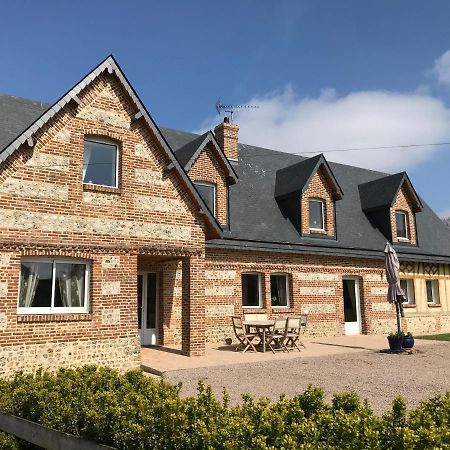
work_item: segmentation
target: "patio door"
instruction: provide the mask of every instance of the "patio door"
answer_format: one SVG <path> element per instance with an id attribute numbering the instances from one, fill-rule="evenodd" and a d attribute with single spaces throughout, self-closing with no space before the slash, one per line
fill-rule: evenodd
<path id="1" fill-rule="evenodd" d="M 141 345 L 158 345 L 157 332 L 158 303 L 157 300 L 157 277 L 156 273 L 150 272 L 138 273 L 138 322 Z"/>
<path id="2" fill-rule="evenodd" d="M 359 287 L 358 278 L 343 278 L 344 321 L 344 329 L 345 335 L 355 335 L 361 333 L 361 317 L 360 304 Z"/>

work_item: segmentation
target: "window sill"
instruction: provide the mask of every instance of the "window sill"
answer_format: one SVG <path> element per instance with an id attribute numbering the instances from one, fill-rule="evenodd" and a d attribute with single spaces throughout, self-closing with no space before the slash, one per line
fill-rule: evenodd
<path id="1" fill-rule="evenodd" d="M 403 304 L 403 306 L 402 304 L 403 308 L 416 308 L 416 305 L 414 304 Z"/>
<path id="2" fill-rule="evenodd" d="M 259 313 L 262 311 L 260 310 L 266 309 L 261 306 L 257 307 L 258 306 L 242 306 L 243 310 L 247 313 L 251 313 L 254 312 Z"/>
<path id="3" fill-rule="evenodd" d="M 319 229 L 309 228 L 310 235 L 311 234 L 327 234 L 326 230 L 324 229 Z"/>
<path id="4" fill-rule="evenodd" d="M 431 308 L 437 308 L 441 307 L 441 304 L 429 303 L 427 303 L 427 306 Z"/>
<path id="5" fill-rule="evenodd" d="M 83 191 L 89 191 L 103 193 L 110 193 L 120 195 L 121 193 L 121 189 L 116 187 L 98 185 L 86 183 L 83 183 Z"/>
<path id="6" fill-rule="evenodd" d="M 92 320 L 92 313 L 60 313 L 56 314 L 23 314 L 17 315 L 17 323 L 25 323 L 48 322 L 67 322 L 88 321 Z"/>

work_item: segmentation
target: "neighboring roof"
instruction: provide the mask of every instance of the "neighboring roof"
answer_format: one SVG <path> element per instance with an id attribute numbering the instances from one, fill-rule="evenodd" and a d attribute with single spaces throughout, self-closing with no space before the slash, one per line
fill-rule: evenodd
<path id="1" fill-rule="evenodd" d="M 47 103 L 25 99 L 4 94 L 0 94 L 0 150 L 8 145 L 32 123 L 48 109 L 49 109 L 51 105 Z"/>
<path id="2" fill-rule="evenodd" d="M 0 146 L 0 163 L 5 160 L 20 147 L 23 143 L 27 142 L 30 147 L 34 146 L 33 135 L 43 126 L 56 114 L 70 102 L 74 100 L 77 104 L 81 103 L 77 95 L 101 74 L 106 71 L 117 76 L 123 87 L 137 108 L 137 112 L 135 116 L 135 120 L 143 119 L 150 128 L 161 146 L 169 158 L 173 167 L 182 178 L 188 190 L 192 196 L 201 207 L 201 212 L 206 218 L 209 224 L 219 237 L 222 232 L 221 227 L 214 216 L 211 213 L 184 170 L 180 165 L 172 150 L 158 128 L 134 90 L 128 81 L 112 55 L 110 55 L 93 70 L 49 108 L 25 129 L 3 149 Z M 0 117 L 6 113 L 2 111 Z M 22 127 L 23 121 L 20 126 Z"/>
<path id="3" fill-rule="evenodd" d="M 379 209 L 390 207 L 393 205 L 403 184 L 406 183 L 416 212 L 421 211 L 423 206 L 408 177 L 405 171 L 397 174 L 382 177 L 370 182 L 359 185 L 359 189 L 362 209 L 367 212 Z"/>
<path id="4" fill-rule="evenodd" d="M 278 171 L 305 161 L 304 157 L 243 144 L 239 144 L 239 161 L 232 164 L 239 178 L 238 182 L 230 188 L 230 225 L 231 231 L 226 238 L 207 242 L 207 247 L 231 249 L 251 249 L 257 251 L 312 253 L 324 255 L 345 255 L 355 257 L 383 258 L 383 251 L 386 239 L 380 231 L 372 226 L 362 207 L 359 186 L 392 177 L 388 174 L 331 162 L 329 167 L 345 194 L 341 201 L 336 203 L 336 224 L 337 236 L 336 240 L 300 236 L 291 221 L 284 217 L 275 198 L 275 185 Z M 394 245 L 401 258 L 407 259 L 450 263 L 450 230 L 430 208 L 423 202 L 423 210 L 416 215 L 418 246 Z M 165 128 L 161 128 L 163 139 L 178 157 L 178 150 L 195 140 L 201 140 L 199 135 Z M 15 103 L 18 127 L 26 128 L 33 122 L 26 123 L 25 116 L 21 114 L 21 107 L 30 110 L 26 100 Z M 394 175 L 391 181 L 394 187 L 401 185 L 401 177 Z M 0 119 L 5 110 L 0 96 Z M 394 188 L 390 188 L 387 197 L 391 198 Z M 6 134 L 0 128 L 0 138 Z"/>
<path id="5" fill-rule="evenodd" d="M 275 193 L 275 197 L 279 200 L 285 197 L 305 192 L 312 178 L 322 165 L 331 184 L 334 196 L 338 199 L 342 199 L 343 193 L 330 167 L 322 153 L 313 157 L 304 160 L 284 168 L 280 169 L 276 172 Z"/>
<path id="6" fill-rule="evenodd" d="M 227 175 L 232 183 L 236 183 L 237 175 L 224 153 L 217 142 L 214 135 L 210 130 L 192 140 L 176 150 L 175 154 L 179 162 L 184 168 L 186 172 L 188 172 L 202 151 L 208 143 L 211 143 L 215 149 L 219 160 L 226 169 Z"/>

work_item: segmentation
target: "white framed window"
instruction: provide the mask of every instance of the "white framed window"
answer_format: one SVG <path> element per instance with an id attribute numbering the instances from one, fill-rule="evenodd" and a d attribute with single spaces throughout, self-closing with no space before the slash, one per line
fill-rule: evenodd
<path id="1" fill-rule="evenodd" d="M 288 274 L 276 273 L 270 274 L 271 304 L 273 308 L 289 308 L 289 278 Z"/>
<path id="2" fill-rule="evenodd" d="M 427 303 L 430 304 L 434 304 L 439 305 L 440 303 L 439 283 L 437 279 L 434 279 L 430 280 L 426 280 L 426 287 Z"/>
<path id="3" fill-rule="evenodd" d="M 110 140 L 98 137 L 89 137 L 84 140 L 83 182 L 83 183 L 117 188 L 118 184 L 119 148 L 118 144 Z"/>
<path id="4" fill-rule="evenodd" d="M 408 215 L 406 212 L 402 211 L 396 211 L 396 221 L 397 239 L 400 240 L 409 240 L 408 237 Z"/>
<path id="5" fill-rule="evenodd" d="M 262 273 L 252 272 L 250 273 L 242 273 L 241 277 L 242 291 L 242 302 L 243 308 L 262 308 Z"/>
<path id="6" fill-rule="evenodd" d="M 35 258 L 29 258 L 21 260 L 17 314 L 43 314 L 66 313 L 88 313 L 90 266 L 87 260 L 67 259 Z"/>
<path id="7" fill-rule="evenodd" d="M 309 199 L 309 229 L 315 231 L 325 231 L 324 215 L 325 209 L 324 205 L 324 201 L 320 199 Z"/>
<path id="8" fill-rule="evenodd" d="M 194 184 L 197 190 L 211 212 L 214 216 L 216 213 L 216 186 L 214 183 L 204 182 L 195 182 Z"/>
<path id="9" fill-rule="evenodd" d="M 406 301 L 402 303 L 410 305 L 415 305 L 414 279 L 400 279 L 400 286 L 403 291 L 404 292 L 406 297 Z"/>

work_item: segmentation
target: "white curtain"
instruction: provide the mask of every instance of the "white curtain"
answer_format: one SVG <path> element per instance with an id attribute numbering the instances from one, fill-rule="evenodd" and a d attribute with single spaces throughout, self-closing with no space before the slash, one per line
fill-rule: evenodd
<path id="1" fill-rule="evenodd" d="M 83 182 L 87 183 L 86 177 L 86 173 L 91 160 L 92 154 L 92 150 L 89 145 L 85 143 L 84 150 L 84 154 L 83 173 Z"/>
<path id="2" fill-rule="evenodd" d="M 22 275 L 20 302 L 20 307 L 31 307 L 34 299 L 37 287 L 39 280 L 39 275 L 38 271 L 39 263 L 31 263 L 26 266 L 22 265 L 21 271 Z"/>
<path id="3" fill-rule="evenodd" d="M 57 264 L 56 275 L 60 291 L 60 292 L 63 307 L 78 307 L 83 306 L 85 265 L 77 264 Z"/>

